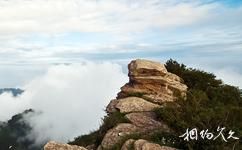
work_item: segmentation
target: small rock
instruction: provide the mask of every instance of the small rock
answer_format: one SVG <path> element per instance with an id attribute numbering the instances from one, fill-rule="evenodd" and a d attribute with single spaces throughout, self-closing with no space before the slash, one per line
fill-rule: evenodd
<path id="1" fill-rule="evenodd" d="M 161 146 L 158 144 L 146 142 L 146 144 L 145 142 L 142 146 L 142 150 L 163 150 Z"/>
<path id="2" fill-rule="evenodd" d="M 135 141 L 136 140 L 130 139 L 128 140 L 122 145 L 121 150 L 130 150 L 133 145 Z"/>
<path id="3" fill-rule="evenodd" d="M 114 99 L 110 101 L 110 102 L 106 108 L 106 112 L 108 113 L 112 113 L 117 111 L 117 108 L 115 106 L 117 105 L 118 101 L 117 99 Z"/>
<path id="4" fill-rule="evenodd" d="M 142 146 L 148 141 L 141 139 L 140 139 L 134 142 L 134 150 L 142 150 Z"/>
<path id="5" fill-rule="evenodd" d="M 109 130 L 108 131 L 104 137 L 101 144 L 104 149 L 108 149 L 112 147 L 114 145 L 118 143 L 122 138 L 123 137 L 126 135 L 129 135 L 137 132 L 135 131 L 138 131 L 138 127 L 135 126 L 135 125 L 127 123 L 123 123 L 119 124 L 115 127 Z"/>
<path id="6" fill-rule="evenodd" d="M 138 127 L 139 127 L 143 130 L 150 130 L 159 129 L 159 130 L 163 129 L 163 130 L 168 132 L 169 130 L 170 132 L 169 126 L 164 123 L 160 121 L 158 121 L 156 120 L 156 116 L 154 112 L 136 112 L 138 113 L 134 113 L 126 114 L 125 116 L 130 122 Z"/>
<path id="7" fill-rule="evenodd" d="M 134 150 L 176 150 L 178 149 L 174 148 L 166 146 L 161 146 L 158 144 L 152 143 L 142 139 L 140 139 L 134 142 Z"/>

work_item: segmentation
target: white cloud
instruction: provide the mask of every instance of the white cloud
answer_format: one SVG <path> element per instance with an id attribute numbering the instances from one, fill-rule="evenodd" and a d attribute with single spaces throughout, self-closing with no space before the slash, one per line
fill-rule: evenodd
<path id="1" fill-rule="evenodd" d="M 88 132 L 95 129 L 99 126 L 100 120 L 104 113 L 104 108 L 112 98 L 115 98 L 117 93 L 122 85 L 127 82 L 127 76 L 122 73 L 122 67 L 116 64 L 106 63 L 96 64 L 91 62 L 87 62 L 81 65 L 58 65 L 50 67 L 45 75 L 40 76 L 31 81 L 24 87 L 25 91 L 20 97 L 14 98 L 9 94 L 0 95 L 0 120 L 4 120 L 8 119 L 14 114 L 22 112 L 23 110 L 31 108 L 38 112 L 42 112 L 40 114 L 26 117 L 32 126 L 34 131 L 28 136 L 36 138 L 36 142 L 40 143 L 44 140 L 49 139 L 61 141 L 65 142 L 74 137 Z"/>
<path id="2" fill-rule="evenodd" d="M 187 0 L 128 0 L 37 0 L 0 0 L 0 54 L 1 64 L 18 63 L 22 62 L 35 63 L 50 63 L 72 61 L 72 57 L 64 59 L 62 54 L 72 56 L 79 53 L 110 53 L 131 52 L 135 51 L 139 52 L 152 50 L 163 51 L 178 50 L 183 48 L 188 49 L 192 52 L 199 51 L 212 51 L 219 49 L 218 51 L 238 51 L 241 47 L 241 25 L 242 21 L 240 16 L 242 12 L 242 7 L 229 8 L 217 1 Z M 69 43 L 65 42 L 76 37 L 70 33 L 79 34 L 80 38 Z M 145 43 L 150 46 L 143 47 L 138 43 Z M 224 43 L 228 43 L 226 47 L 220 46 Z M 94 35 L 106 35 L 103 37 L 99 37 Z"/>
<path id="3" fill-rule="evenodd" d="M 74 32 L 74 31 L 87 32 L 116 32 L 121 33 L 125 31 L 129 32 L 132 31 L 140 31 L 152 27 L 156 27 L 160 28 L 183 25 L 192 23 L 206 17 L 213 5 L 196 6 L 196 3 L 185 3 L 181 2 L 174 5 L 167 1 L 159 1 L 155 0 L 147 1 L 123 1 L 119 0 L 115 1 L 111 0 L 103 0 L 99 1 L 93 0 L 67 0 L 69 1 L 61 0 L 15 0 L 5 1 L 1 0 L 0 3 L 1 8 L 0 11 L 0 34 L 19 34 L 36 32 L 45 33 Z M 177 2 L 176 0 L 172 2 Z"/>
<path id="4" fill-rule="evenodd" d="M 217 77 L 223 79 L 223 81 L 227 84 L 239 87 L 240 88 L 242 88 L 242 74 L 235 70 L 231 68 L 222 68 L 224 69 L 215 70 L 215 73 Z"/>

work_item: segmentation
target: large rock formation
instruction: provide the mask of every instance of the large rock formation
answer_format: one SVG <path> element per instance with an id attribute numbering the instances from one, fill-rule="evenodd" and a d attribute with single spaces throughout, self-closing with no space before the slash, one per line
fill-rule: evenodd
<path id="1" fill-rule="evenodd" d="M 128 67 L 129 69 L 129 75 L 130 79 L 129 83 L 128 83 L 121 88 L 121 92 L 118 94 L 118 98 L 122 98 L 132 96 L 140 96 L 145 99 L 158 104 L 162 104 L 166 102 L 174 101 L 177 97 L 178 96 L 184 96 L 186 92 L 187 88 L 188 87 L 184 84 L 182 79 L 176 75 L 168 72 L 163 64 L 156 62 L 145 60 L 138 59 L 131 62 Z"/>
<path id="2" fill-rule="evenodd" d="M 164 104 L 176 100 L 178 96 L 185 96 L 186 94 L 187 86 L 184 84 L 182 79 L 176 75 L 168 72 L 163 64 L 156 62 L 145 60 L 138 59 L 131 62 L 128 67 L 129 69 L 129 83 L 125 84 L 122 88 L 116 99 L 112 100 L 107 107 L 106 110 L 109 115 L 117 111 L 124 114 L 126 119 L 129 120 L 129 123 L 122 123 L 118 124 L 114 127 L 108 130 L 102 140 L 101 145 L 98 146 L 97 150 L 106 150 L 112 148 L 116 144 L 121 142 L 123 138 L 133 134 L 146 134 L 156 130 L 160 130 L 168 132 L 173 132 L 164 122 L 156 120 L 157 116 L 153 111 L 157 108 L 164 107 Z M 168 147 L 159 145 L 142 139 L 138 140 L 128 139 L 123 145 L 121 149 L 124 150 L 130 149 L 130 145 L 132 145 L 132 148 L 136 150 L 173 150 L 173 148 Z"/>
<path id="3" fill-rule="evenodd" d="M 106 109 L 109 114 L 118 111 L 126 114 L 125 117 L 131 122 L 127 124 L 127 128 L 123 126 L 125 124 L 120 124 L 113 128 L 109 130 L 105 136 L 101 145 L 102 148 L 107 149 L 111 148 L 122 139 L 122 137 L 129 134 L 140 133 L 146 133 L 157 129 L 167 131 L 172 131 L 166 124 L 162 122 L 157 120 L 154 112 L 152 111 L 155 109 L 161 107 L 167 102 L 171 102 L 177 99 L 178 96 L 185 96 L 186 94 L 187 86 L 184 84 L 182 79 L 176 75 L 168 72 L 163 64 L 156 62 L 145 60 L 138 59 L 131 62 L 128 67 L 129 69 L 129 82 L 121 88 L 121 92 L 118 94 L 117 99 L 112 100 Z M 143 150 L 154 149 L 161 150 L 167 147 L 160 147 L 159 145 L 150 143 L 146 141 L 146 143 L 139 148 L 139 146 L 133 146 L 137 149 Z M 124 145 L 122 149 L 127 149 L 127 143 L 132 142 L 128 140 Z"/>

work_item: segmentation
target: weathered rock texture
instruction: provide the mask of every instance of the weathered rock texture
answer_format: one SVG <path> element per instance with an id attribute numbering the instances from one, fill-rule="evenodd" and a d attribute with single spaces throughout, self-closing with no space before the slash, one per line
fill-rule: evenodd
<path id="1" fill-rule="evenodd" d="M 108 149 L 112 148 L 112 146 L 119 142 L 124 136 L 136 133 L 138 131 L 138 127 L 135 126 L 135 125 L 127 123 L 122 123 L 118 125 L 112 129 L 111 129 L 108 131 L 103 139 L 101 144 L 103 148 Z"/>
<path id="2" fill-rule="evenodd" d="M 175 150 L 177 149 L 166 146 L 161 146 L 158 144 L 152 143 L 142 139 L 140 139 L 132 143 L 135 145 L 133 146 L 134 150 Z"/>
<path id="3" fill-rule="evenodd" d="M 161 129 L 165 131 L 170 131 L 169 127 L 165 124 L 163 122 L 159 121 L 156 120 L 156 116 L 154 112 L 140 112 L 138 113 L 130 113 L 124 116 L 130 121 L 130 122 L 141 129 L 145 131 L 147 131 L 155 129 Z"/>
<path id="4" fill-rule="evenodd" d="M 156 108 L 160 107 L 159 105 L 152 103 L 141 98 L 135 97 L 126 97 L 128 98 L 119 99 L 118 102 L 115 107 L 122 113 L 139 112 L 147 111 L 151 111 L 155 109 Z"/>
<path id="5" fill-rule="evenodd" d="M 138 59 L 131 62 L 128 67 L 129 69 L 129 75 L 130 79 L 129 83 L 128 83 L 121 88 L 121 92 L 118 94 L 118 98 L 122 98 L 137 95 L 150 101 L 159 104 L 164 104 L 162 103 L 167 102 L 174 101 L 177 97 L 179 95 L 185 95 L 187 89 L 186 85 L 181 82 L 183 82 L 181 78 L 174 74 L 168 72 L 163 64 L 156 62 L 145 60 Z"/>
<path id="6" fill-rule="evenodd" d="M 44 147 L 44 150 L 87 150 L 86 148 L 78 146 L 65 144 L 57 143 L 53 141 L 48 142 Z"/>
<path id="7" fill-rule="evenodd" d="M 138 59 L 131 62 L 128 67 L 129 69 L 129 82 L 121 88 L 121 92 L 118 95 L 116 99 L 112 100 L 109 104 L 106 109 L 109 115 L 113 113 L 118 111 L 124 114 L 129 123 L 121 123 L 110 129 L 106 132 L 104 137 L 102 140 L 101 145 L 98 146 L 97 150 L 106 150 L 112 148 L 116 144 L 121 142 L 125 142 L 124 143 L 121 149 L 123 150 L 127 150 L 131 148 L 137 150 L 175 150 L 170 147 L 163 146 L 140 139 L 141 140 L 134 140 L 130 139 L 126 141 L 121 141 L 129 135 L 140 135 L 154 132 L 156 130 L 160 130 L 168 132 L 173 132 L 166 124 L 161 121 L 158 121 L 156 115 L 153 111 L 157 108 L 164 107 L 167 102 L 171 102 L 177 99 L 177 96 L 185 96 L 186 94 L 187 86 L 183 82 L 181 78 L 174 74 L 168 72 L 163 64 L 156 62 L 145 60 Z M 83 148 L 75 146 L 71 147 L 67 145 L 61 145 L 49 143 L 45 146 L 45 150 L 56 149 L 62 148 L 64 150 L 71 150 L 76 148 L 83 149 Z"/>

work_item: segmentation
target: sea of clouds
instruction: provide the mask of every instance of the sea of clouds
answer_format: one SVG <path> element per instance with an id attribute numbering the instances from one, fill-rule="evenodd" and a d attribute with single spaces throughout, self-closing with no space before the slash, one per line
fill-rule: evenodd
<path id="1" fill-rule="evenodd" d="M 112 63 L 100 63 L 86 62 L 81 64 L 59 65 L 54 65 L 48 68 L 46 73 L 35 78 L 22 87 L 25 91 L 23 94 L 17 97 L 13 97 L 10 93 L 5 93 L 0 96 L 0 121 L 5 121 L 9 119 L 14 115 L 30 108 L 34 109 L 36 113 L 25 116 L 25 120 L 30 124 L 33 129 L 31 133 L 29 133 L 28 138 L 35 139 L 37 145 L 48 139 L 66 142 L 75 137 L 89 132 L 98 128 L 101 122 L 101 118 L 105 115 L 105 107 L 111 99 L 115 98 L 121 87 L 123 85 L 128 81 L 127 75 L 122 72 L 122 68 L 120 65 Z"/>

